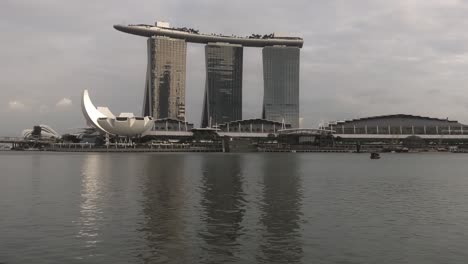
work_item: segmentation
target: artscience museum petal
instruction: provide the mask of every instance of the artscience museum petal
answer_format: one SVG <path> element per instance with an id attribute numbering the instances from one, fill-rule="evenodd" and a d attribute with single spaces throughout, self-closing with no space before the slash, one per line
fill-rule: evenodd
<path id="1" fill-rule="evenodd" d="M 140 135 L 152 128 L 154 123 L 153 118 L 149 116 L 143 117 L 136 117 L 131 113 L 122 113 L 116 118 L 107 107 L 95 107 L 90 98 L 87 90 L 84 90 L 82 100 L 82 110 L 88 125 L 97 128 L 101 133 L 119 136 L 135 136 Z"/>
<path id="2" fill-rule="evenodd" d="M 117 135 L 126 136 L 132 136 L 141 134 L 145 132 L 151 128 L 153 124 L 152 117 L 117 117 L 115 118 L 100 118 L 97 120 L 98 124 L 106 130 L 113 134 Z"/>

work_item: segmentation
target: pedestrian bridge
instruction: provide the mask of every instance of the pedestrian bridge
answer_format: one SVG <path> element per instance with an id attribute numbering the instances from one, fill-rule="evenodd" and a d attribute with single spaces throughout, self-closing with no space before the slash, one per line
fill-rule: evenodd
<path id="1" fill-rule="evenodd" d="M 25 138 L 19 137 L 0 137 L 0 143 L 19 143 L 28 142 L 30 141 L 23 139 Z"/>

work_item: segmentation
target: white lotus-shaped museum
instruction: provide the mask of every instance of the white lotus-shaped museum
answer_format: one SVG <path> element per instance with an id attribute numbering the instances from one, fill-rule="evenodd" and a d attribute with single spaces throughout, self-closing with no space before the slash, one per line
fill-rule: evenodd
<path id="1" fill-rule="evenodd" d="M 131 113 L 122 113 L 117 117 L 106 107 L 95 107 L 89 96 L 88 90 L 83 90 L 82 107 L 83 114 L 87 121 L 88 125 L 92 126 L 99 130 L 102 133 L 120 136 L 133 136 L 140 135 L 152 128 L 154 123 L 152 117 L 148 116 L 144 117 L 136 117 Z"/>

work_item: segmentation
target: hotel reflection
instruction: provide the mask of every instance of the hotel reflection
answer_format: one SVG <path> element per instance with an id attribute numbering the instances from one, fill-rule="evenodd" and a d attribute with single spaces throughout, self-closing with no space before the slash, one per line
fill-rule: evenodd
<path id="1" fill-rule="evenodd" d="M 82 180 L 80 212 L 80 216 L 77 223 L 79 229 L 77 237 L 84 240 L 86 244 L 84 247 L 88 250 L 92 250 L 98 246 L 101 241 L 103 234 L 103 220 L 105 217 L 105 213 L 103 210 L 106 206 L 103 195 L 104 189 L 106 184 L 103 179 L 104 175 L 102 172 L 106 169 L 106 163 L 101 155 L 91 154 L 85 156 L 82 165 Z"/>
<path id="2" fill-rule="evenodd" d="M 151 263 L 159 261 L 162 259 L 168 261 L 164 263 L 191 263 L 188 255 L 190 246 L 186 244 L 186 227 L 184 223 L 185 218 L 182 213 L 186 197 L 184 193 L 185 178 L 187 174 L 185 162 L 186 155 L 171 155 L 169 156 L 146 156 L 144 162 L 144 169 L 142 210 L 144 217 L 143 223 L 139 229 L 147 243 L 148 253 L 141 257 L 144 263 Z"/>
<path id="3" fill-rule="evenodd" d="M 257 257 L 258 263 L 299 263 L 303 255 L 303 246 L 301 241 L 300 224 L 302 213 L 302 190 L 301 181 L 298 168 L 298 161 L 296 156 L 286 155 L 279 156 L 264 157 L 263 161 L 263 195 L 260 208 L 261 215 L 260 222 L 263 226 L 263 230 Z M 290 168 L 296 168 L 296 171 L 291 171 Z"/>
<path id="4" fill-rule="evenodd" d="M 243 188 L 242 161 L 242 157 L 238 155 L 232 155 L 227 158 L 222 156 L 204 156 L 202 162 L 202 167 L 203 171 L 201 192 L 202 220 L 203 226 L 199 234 L 206 244 L 205 248 L 204 257 L 216 261 L 213 263 L 221 263 L 224 261 L 234 261 L 240 253 L 239 244 L 239 239 L 243 232 L 242 222 L 245 212 L 245 194 Z"/>

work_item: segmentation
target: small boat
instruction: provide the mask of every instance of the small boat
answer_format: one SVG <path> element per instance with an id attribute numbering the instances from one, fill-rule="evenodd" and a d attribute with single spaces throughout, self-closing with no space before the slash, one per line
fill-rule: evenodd
<path id="1" fill-rule="evenodd" d="M 370 159 L 380 159 L 380 154 L 375 152 L 372 152 L 370 156 Z"/>

